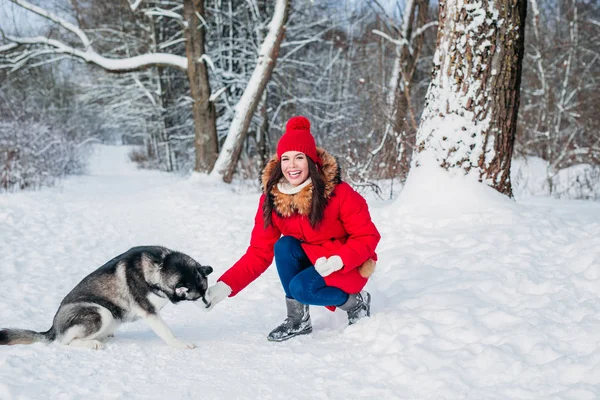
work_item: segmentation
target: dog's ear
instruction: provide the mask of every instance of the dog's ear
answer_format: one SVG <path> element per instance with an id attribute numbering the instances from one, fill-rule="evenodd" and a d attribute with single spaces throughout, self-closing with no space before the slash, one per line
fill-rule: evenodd
<path id="1" fill-rule="evenodd" d="M 207 276 L 213 272 L 213 270 L 211 266 L 204 266 L 200 265 L 197 269 L 202 275 L 206 277 Z"/>

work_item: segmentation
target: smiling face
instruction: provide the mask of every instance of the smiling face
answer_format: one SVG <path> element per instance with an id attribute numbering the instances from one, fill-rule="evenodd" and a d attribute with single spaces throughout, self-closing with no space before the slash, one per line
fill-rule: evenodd
<path id="1" fill-rule="evenodd" d="M 309 170 L 307 157 L 304 153 L 295 151 L 287 151 L 281 155 L 281 168 L 285 178 L 292 186 L 297 186 L 305 182 L 309 175 Z"/>

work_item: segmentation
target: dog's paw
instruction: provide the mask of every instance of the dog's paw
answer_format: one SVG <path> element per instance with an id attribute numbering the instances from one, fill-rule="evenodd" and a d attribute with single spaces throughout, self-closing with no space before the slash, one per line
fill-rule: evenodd
<path id="1" fill-rule="evenodd" d="M 97 350 L 99 350 L 103 348 L 103 343 L 97 340 L 92 340 L 89 342 L 93 342 L 91 344 L 91 348 Z"/>
<path id="2" fill-rule="evenodd" d="M 175 340 L 169 343 L 170 346 L 181 349 L 193 349 L 197 347 L 195 345 L 191 343 L 187 343 L 178 339 Z"/>
<path id="3" fill-rule="evenodd" d="M 103 343 L 98 340 L 73 339 L 69 344 L 70 346 L 82 348 L 86 348 L 90 349 L 99 350 L 103 348 Z"/>

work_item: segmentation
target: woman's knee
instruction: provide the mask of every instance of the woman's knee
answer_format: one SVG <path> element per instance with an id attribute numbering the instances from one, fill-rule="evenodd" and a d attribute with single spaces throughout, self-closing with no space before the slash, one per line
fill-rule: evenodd
<path id="1" fill-rule="evenodd" d="M 304 281 L 297 276 L 291 280 L 289 284 L 289 291 L 293 298 L 300 302 L 300 303 L 307 304 L 310 302 L 311 294 L 310 296 L 308 285 L 306 285 Z"/>
<path id="2" fill-rule="evenodd" d="M 293 298 L 304 304 L 310 304 L 312 303 L 317 291 L 324 286 L 324 282 L 321 277 L 322 284 L 314 278 L 311 270 L 304 270 L 292 279 L 289 284 L 289 291 Z"/>
<path id="3" fill-rule="evenodd" d="M 274 247 L 274 251 L 275 257 L 279 258 L 283 256 L 290 255 L 293 249 L 300 245 L 300 241 L 292 236 L 283 236 L 275 243 Z"/>

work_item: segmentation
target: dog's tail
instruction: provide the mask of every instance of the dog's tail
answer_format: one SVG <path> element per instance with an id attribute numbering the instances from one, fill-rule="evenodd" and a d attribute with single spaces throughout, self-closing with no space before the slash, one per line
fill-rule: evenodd
<path id="1" fill-rule="evenodd" d="M 49 331 L 43 332 L 39 332 L 22 329 L 0 329 L 0 345 L 31 344 L 37 342 L 49 343 L 53 341 L 56 335 L 55 336 L 54 326 Z"/>

